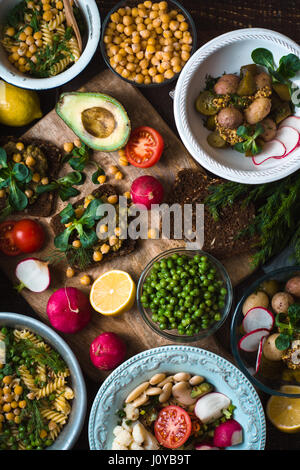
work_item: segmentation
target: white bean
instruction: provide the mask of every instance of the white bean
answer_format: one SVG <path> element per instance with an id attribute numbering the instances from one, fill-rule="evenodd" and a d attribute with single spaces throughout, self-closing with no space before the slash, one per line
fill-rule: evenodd
<path id="1" fill-rule="evenodd" d="M 128 447 L 132 441 L 133 440 L 132 437 L 131 433 L 124 429 L 119 433 L 118 433 L 114 440 L 120 445 L 122 445 Z"/>
<path id="2" fill-rule="evenodd" d="M 143 425 L 139 422 L 138 422 L 133 426 L 132 435 L 132 436 L 135 442 L 139 445 L 140 445 L 144 442 L 146 435 L 147 432 Z"/>
<path id="3" fill-rule="evenodd" d="M 129 449 L 125 446 L 120 444 L 114 440 L 112 444 L 112 450 L 127 450 Z"/>
<path id="4" fill-rule="evenodd" d="M 141 384 L 132 391 L 128 396 L 125 401 L 125 403 L 127 403 L 131 402 L 140 396 L 149 386 L 149 382 L 144 382 Z"/>
<path id="5" fill-rule="evenodd" d="M 171 395 L 173 385 L 172 382 L 168 382 L 170 383 L 166 383 L 163 387 L 162 392 L 159 397 L 159 402 L 162 403 L 166 402 L 170 397 Z"/>
<path id="6" fill-rule="evenodd" d="M 141 446 L 135 442 L 132 442 L 130 445 L 129 449 L 132 450 L 136 451 L 140 450 L 144 450 L 142 446 Z"/>
<path id="7" fill-rule="evenodd" d="M 166 383 L 170 383 L 173 382 L 173 376 L 169 376 L 167 377 L 161 382 L 157 385 L 158 387 L 162 388 Z"/>
<path id="8" fill-rule="evenodd" d="M 148 401 L 148 396 L 145 393 L 141 394 L 133 403 L 133 407 L 134 405 L 137 409 L 138 408 L 143 405 L 147 403 Z"/>
<path id="9" fill-rule="evenodd" d="M 166 374 L 161 373 L 157 373 L 159 374 L 156 374 L 152 377 L 151 378 L 149 382 L 150 382 L 150 385 L 156 385 L 163 381 L 166 377 Z"/>
<path id="10" fill-rule="evenodd" d="M 192 376 L 188 373 L 184 372 L 181 372 L 174 375 L 174 380 L 177 382 L 188 381 L 191 377 Z"/>
<path id="11" fill-rule="evenodd" d="M 123 429 L 122 426 L 116 426 L 113 430 L 113 434 L 116 436 L 121 432 L 122 432 Z"/>
<path id="12" fill-rule="evenodd" d="M 204 377 L 195 375 L 195 376 L 192 377 L 189 381 L 189 382 L 191 386 L 195 386 L 200 384 L 205 380 Z"/>
<path id="13" fill-rule="evenodd" d="M 143 447 L 144 447 L 144 450 L 157 450 L 159 449 L 159 445 L 158 442 L 154 436 L 149 432 L 147 432 Z"/>
<path id="14" fill-rule="evenodd" d="M 139 412 L 138 408 L 137 408 L 130 403 L 129 403 L 125 405 L 124 412 L 125 410 L 127 420 L 137 421 L 135 420 L 137 420 L 139 416 Z"/>
<path id="15" fill-rule="evenodd" d="M 161 394 L 162 390 L 161 388 L 157 387 L 151 387 L 147 389 L 145 393 L 149 396 L 153 396 Z"/>

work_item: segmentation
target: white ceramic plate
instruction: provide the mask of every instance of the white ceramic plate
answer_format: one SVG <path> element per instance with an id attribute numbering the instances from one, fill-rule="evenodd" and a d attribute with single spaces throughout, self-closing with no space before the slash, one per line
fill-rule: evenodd
<path id="1" fill-rule="evenodd" d="M 76 3 L 80 8 L 86 23 L 87 31 L 87 41 L 81 56 L 78 61 L 63 72 L 55 76 L 47 78 L 34 78 L 29 75 L 25 75 L 19 71 L 8 61 L 8 56 L 1 45 L 0 47 L 0 77 L 10 84 L 26 89 L 41 90 L 49 89 L 61 86 L 74 78 L 86 68 L 95 53 L 100 39 L 101 27 L 101 23 L 99 11 L 95 0 L 76 0 Z M 6 20 L 6 17 L 13 7 L 20 3 L 20 0 L 0 0 L 0 37 L 2 36 L 1 31 Z"/>
<path id="2" fill-rule="evenodd" d="M 232 446 L 227 450 L 263 450 L 265 446 L 266 434 L 266 426 L 263 408 L 258 395 L 254 388 L 242 372 L 224 358 L 204 349 L 181 345 L 171 345 L 147 350 L 132 357 L 114 370 L 102 384 L 96 396 L 90 413 L 88 435 L 91 450 L 110 450 L 112 446 L 113 436 L 112 432 L 118 421 L 116 411 L 120 409 L 127 395 L 139 384 L 150 378 L 154 373 L 163 372 L 174 374 L 183 370 L 193 374 L 203 375 L 219 391 L 227 395 L 235 406 L 234 416 L 243 428 L 243 442 L 236 446 Z"/>
<path id="3" fill-rule="evenodd" d="M 259 47 L 266 48 L 272 51 L 276 65 L 282 56 L 292 53 L 300 57 L 300 47 L 293 41 L 281 34 L 270 30 L 258 28 L 250 28 L 233 31 L 220 36 L 207 43 L 197 51 L 186 64 L 177 82 L 174 99 L 174 112 L 177 128 L 181 138 L 188 151 L 199 164 L 216 175 L 232 181 L 250 184 L 260 184 L 278 180 L 289 175 L 300 168 L 300 147 L 283 159 L 270 159 L 256 167 L 252 160 L 231 149 L 213 149 L 206 141 L 209 131 L 203 126 L 203 118 L 195 109 L 195 101 L 200 92 L 205 87 L 206 75 L 216 77 L 225 73 L 237 73 L 242 65 L 253 63 L 251 56 L 252 51 Z M 300 87 L 300 73 L 292 80 Z M 300 116 L 300 108 L 296 108 L 295 115 Z"/>

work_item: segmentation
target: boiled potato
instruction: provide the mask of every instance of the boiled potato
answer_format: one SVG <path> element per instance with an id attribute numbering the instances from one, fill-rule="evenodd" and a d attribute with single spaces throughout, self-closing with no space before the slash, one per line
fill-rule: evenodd
<path id="1" fill-rule="evenodd" d="M 271 361 L 279 361 L 282 359 L 283 351 L 282 351 L 277 348 L 275 343 L 277 338 L 279 335 L 279 333 L 275 333 L 267 337 L 266 341 L 264 342 L 263 349 L 263 353 L 266 358 Z"/>
<path id="2" fill-rule="evenodd" d="M 261 72 L 255 76 L 255 81 L 257 89 L 259 89 L 263 88 L 267 86 L 271 88 L 272 84 L 272 80 L 269 74 L 265 72 Z"/>
<path id="3" fill-rule="evenodd" d="M 262 307 L 267 308 L 269 305 L 269 299 L 268 295 L 264 292 L 260 291 L 257 291 L 257 292 L 250 294 L 245 301 L 242 308 L 242 311 L 244 315 L 251 309 L 255 307 Z"/>
<path id="4" fill-rule="evenodd" d="M 293 296 L 300 298 L 300 275 L 298 276 L 296 276 L 287 281 L 285 288 L 286 292 L 287 292 Z"/>
<path id="5" fill-rule="evenodd" d="M 232 94 L 236 93 L 240 81 L 239 77 L 233 74 L 225 74 L 218 80 L 214 87 L 214 89 L 215 93 L 219 95 Z"/>
<path id="6" fill-rule="evenodd" d="M 261 123 L 264 129 L 263 135 L 262 133 L 261 136 L 265 142 L 267 142 L 272 140 L 275 138 L 277 131 L 277 127 L 275 122 L 270 118 L 265 118 Z"/>
<path id="7" fill-rule="evenodd" d="M 271 100 L 267 98 L 263 97 L 254 100 L 252 104 L 245 110 L 245 117 L 248 123 L 252 125 L 257 123 L 261 121 L 270 113 L 271 107 Z"/>
<path id="8" fill-rule="evenodd" d="M 242 124 L 243 120 L 243 116 L 241 112 L 238 109 L 230 107 L 226 107 L 228 108 L 223 108 L 218 114 L 217 118 L 218 122 L 222 127 L 231 129 L 235 129 L 237 128 Z"/>
<path id="9" fill-rule="evenodd" d="M 273 297 L 271 302 L 273 310 L 278 314 L 278 313 L 282 313 L 287 314 L 289 306 L 295 303 L 293 296 L 287 292 L 277 292 Z"/>

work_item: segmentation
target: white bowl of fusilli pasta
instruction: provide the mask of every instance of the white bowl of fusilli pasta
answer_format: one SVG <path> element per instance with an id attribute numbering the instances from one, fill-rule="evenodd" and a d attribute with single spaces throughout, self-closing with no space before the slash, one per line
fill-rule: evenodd
<path id="1" fill-rule="evenodd" d="M 1 407 L 0 416 L 0 449 L 7 450 L 67 450 L 72 448 L 78 438 L 84 423 L 87 403 L 85 382 L 78 362 L 72 351 L 63 339 L 49 327 L 34 318 L 14 313 L 0 312 L 0 388 L 3 392 L 0 397 L 4 401 Z M 9 397 L 9 401 L 4 400 L 5 396 Z"/>
<path id="2" fill-rule="evenodd" d="M 80 30 L 83 44 L 81 52 L 74 31 L 67 24 L 62 0 L 0 0 L 0 77 L 9 83 L 22 88 L 37 90 L 43 90 L 58 87 L 70 81 L 84 70 L 91 60 L 97 48 L 100 39 L 101 29 L 100 14 L 95 0 L 74 0 L 73 5 L 73 11 Z"/>

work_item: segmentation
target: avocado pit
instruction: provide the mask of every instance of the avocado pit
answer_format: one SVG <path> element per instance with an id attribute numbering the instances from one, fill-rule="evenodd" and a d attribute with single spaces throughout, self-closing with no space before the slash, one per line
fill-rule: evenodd
<path id="1" fill-rule="evenodd" d="M 110 136 L 113 132 L 115 128 L 116 124 L 115 119 L 112 113 L 108 110 L 102 107 L 93 107 L 84 110 L 81 114 L 82 123 L 87 132 L 95 137 L 100 138 L 106 138 Z"/>

